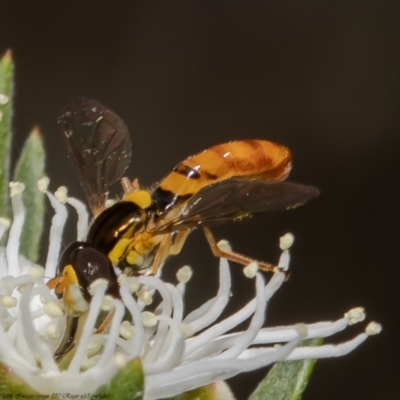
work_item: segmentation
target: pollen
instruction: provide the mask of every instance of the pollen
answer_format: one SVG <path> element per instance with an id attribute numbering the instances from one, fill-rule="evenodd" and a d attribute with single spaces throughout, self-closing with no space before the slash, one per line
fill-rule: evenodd
<path id="1" fill-rule="evenodd" d="M 14 297 L 10 296 L 2 296 L 1 299 L 1 303 L 4 307 L 8 308 L 12 308 L 16 306 L 18 304 L 18 300 Z"/>
<path id="2" fill-rule="evenodd" d="M 349 319 L 349 325 L 353 325 L 362 321 L 366 318 L 366 316 L 365 309 L 362 307 L 358 307 L 351 309 L 349 312 L 345 313 L 344 317 L 348 319 Z"/>
<path id="3" fill-rule="evenodd" d="M 306 325 L 304 323 L 300 323 L 295 325 L 295 328 L 297 332 L 302 339 L 304 339 L 306 338 L 308 334 L 308 330 Z"/>
<path id="4" fill-rule="evenodd" d="M 140 284 L 137 278 L 135 277 L 128 277 L 127 275 L 123 274 L 118 277 L 118 282 L 120 286 L 126 283 L 128 287 L 131 294 L 132 294 L 138 291 L 140 287 Z"/>
<path id="5" fill-rule="evenodd" d="M 121 325 L 120 326 L 119 332 L 120 334 L 124 339 L 128 340 L 133 338 L 135 333 L 134 329 L 130 324 L 128 321 L 123 321 Z"/>
<path id="6" fill-rule="evenodd" d="M 114 307 L 113 302 L 114 300 L 112 296 L 108 295 L 105 295 L 101 306 L 102 310 L 106 311 L 110 311 L 113 310 Z"/>
<path id="7" fill-rule="evenodd" d="M 155 314 L 148 311 L 144 311 L 142 314 L 142 318 L 144 327 L 148 327 L 147 328 L 156 326 L 158 322 L 157 318 Z"/>
<path id="8" fill-rule="evenodd" d="M 280 240 L 279 245 L 281 250 L 287 250 L 293 245 L 294 239 L 294 235 L 291 233 L 287 233 L 281 237 Z"/>
<path id="9" fill-rule="evenodd" d="M 231 252 L 232 250 L 232 249 L 229 242 L 226 240 L 220 240 L 217 244 L 218 248 L 222 251 L 227 252 Z"/>
<path id="10" fill-rule="evenodd" d="M 113 358 L 113 360 L 116 366 L 121 369 L 125 367 L 128 361 L 127 357 L 123 354 L 121 353 L 116 353 Z"/>
<path id="11" fill-rule="evenodd" d="M 62 316 L 64 314 L 61 308 L 54 302 L 49 302 L 44 305 L 44 310 L 46 314 L 48 316 L 53 318 Z"/>
<path id="12" fill-rule="evenodd" d="M 179 283 L 186 283 L 192 278 L 193 272 L 192 268 L 189 266 L 182 266 L 178 271 L 176 275 L 177 279 Z"/>
<path id="13" fill-rule="evenodd" d="M 195 332 L 193 328 L 190 325 L 190 324 L 181 323 L 179 327 L 179 330 L 183 337 L 186 338 L 193 336 Z"/>
<path id="14" fill-rule="evenodd" d="M 93 336 L 90 340 L 86 348 L 86 353 L 88 357 L 90 357 L 98 353 L 102 347 L 102 343 L 100 337 L 96 336 Z"/>
<path id="15" fill-rule="evenodd" d="M 12 198 L 16 196 L 21 195 L 25 188 L 25 186 L 23 183 L 19 182 L 11 182 L 9 183 L 10 193 L 10 197 Z"/>
<path id="16" fill-rule="evenodd" d="M 35 265 L 30 268 L 28 272 L 30 277 L 34 283 L 42 279 L 44 275 L 44 269 L 41 267 L 37 265 Z"/>
<path id="17" fill-rule="evenodd" d="M 259 269 L 258 263 L 253 261 L 247 265 L 243 270 L 244 275 L 248 278 L 254 278 L 256 275 Z"/>
<path id="18" fill-rule="evenodd" d="M 38 189 L 41 193 L 46 193 L 50 181 L 48 177 L 44 176 L 37 181 L 37 185 Z"/>
<path id="19" fill-rule="evenodd" d="M 49 323 L 46 328 L 46 332 L 49 338 L 52 339 L 57 339 L 58 337 L 56 326 L 52 323 Z"/>
<path id="20" fill-rule="evenodd" d="M 107 287 L 108 285 L 108 283 L 106 279 L 100 278 L 98 279 L 97 279 L 92 283 L 91 284 L 88 289 L 89 293 L 93 296 L 96 288 L 99 286 L 103 285 Z"/>
<path id="21" fill-rule="evenodd" d="M 133 277 L 129 277 L 131 278 L 128 278 L 128 283 L 129 291 L 132 293 L 134 293 L 138 291 L 140 287 L 140 285 L 137 279 Z"/>
<path id="22" fill-rule="evenodd" d="M 54 195 L 57 200 L 60 204 L 66 204 L 68 200 L 68 191 L 66 187 L 65 186 L 61 186 L 55 191 Z"/>
<path id="23" fill-rule="evenodd" d="M 374 321 L 371 321 L 367 326 L 365 331 L 368 336 L 372 336 L 378 334 L 382 331 L 382 325 Z"/>
<path id="24" fill-rule="evenodd" d="M 142 304 L 148 305 L 152 304 L 153 300 L 153 299 L 149 291 L 145 289 L 142 289 L 137 292 L 137 294 L 138 298 L 144 303 Z"/>

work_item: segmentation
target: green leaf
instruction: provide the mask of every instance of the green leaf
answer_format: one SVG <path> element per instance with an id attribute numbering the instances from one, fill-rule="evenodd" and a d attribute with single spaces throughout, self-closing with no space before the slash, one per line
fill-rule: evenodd
<path id="1" fill-rule="evenodd" d="M 23 193 L 23 200 L 26 210 L 26 217 L 21 239 L 21 245 L 20 250 L 23 255 L 35 263 L 38 257 L 40 241 L 43 229 L 44 211 L 44 203 L 45 199 L 43 195 L 37 188 L 37 180 L 44 176 L 45 154 L 42 138 L 38 128 L 34 128 L 25 143 L 14 173 L 14 180 L 21 182 L 25 184 L 25 189 Z"/>
<path id="2" fill-rule="evenodd" d="M 302 394 L 311 376 L 316 360 L 312 359 L 310 360 L 289 361 L 276 363 L 271 369 L 263 381 L 258 386 L 249 399 L 250 400 L 297 400 L 301 399 Z M 315 346 L 321 345 L 323 339 L 315 339 L 303 342 L 302 345 Z"/>
<path id="3" fill-rule="evenodd" d="M 10 49 L 8 50 L 0 60 L 0 217 L 9 216 L 9 191 L 8 187 L 9 181 L 10 159 L 10 154 L 11 138 L 12 134 L 11 129 L 12 105 L 13 83 L 13 78 L 14 66 Z"/>
<path id="4" fill-rule="evenodd" d="M 131 361 L 115 375 L 113 379 L 106 385 L 100 388 L 95 394 L 90 397 L 93 399 L 100 399 L 102 398 L 110 400 L 139 400 L 143 399 L 144 391 L 144 378 L 141 361 L 138 358 Z"/>
<path id="5" fill-rule="evenodd" d="M 28 385 L 17 378 L 4 364 L 0 364 L 0 394 L 4 398 L 8 398 L 12 399 L 17 398 L 34 398 L 38 393 L 35 391 Z"/>
<path id="6" fill-rule="evenodd" d="M 101 387 L 95 394 L 91 394 L 90 399 L 127 400 L 142 400 L 144 392 L 144 377 L 141 362 L 138 358 L 131 361 L 115 375 L 115 377 L 108 384 Z M 8 367 L 0 363 L 0 398 L 20 399 L 27 398 L 51 398 L 52 394 L 40 394 L 34 390 L 28 385 L 15 376 Z M 66 393 L 62 393 L 62 397 L 60 396 L 54 398 L 73 398 Z M 81 399 L 89 397 L 82 396 Z M 63 379 L 60 375 L 59 379 Z"/>
<path id="7" fill-rule="evenodd" d="M 190 391 L 184 393 L 169 399 L 160 399 L 163 400 L 211 400 L 215 398 L 211 389 L 208 385 L 207 387 L 203 387 Z"/>

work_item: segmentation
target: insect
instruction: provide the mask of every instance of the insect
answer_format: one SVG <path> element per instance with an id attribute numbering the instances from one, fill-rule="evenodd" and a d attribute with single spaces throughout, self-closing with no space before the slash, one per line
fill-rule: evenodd
<path id="1" fill-rule="evenodd" d="M 89 229 L 85 242 L 74 242 L 67 247 L 60 258 L 56 277 L 49 281 L 48 286 L 55 289 L 56 293 L 64 299 L 72 319 L 87 311 L 90 300 L 88 286 L 99 277 L 105 278 L 109 283 L 106 293 L 118 298 L 117 270 L 121 270 L 130 275 L 149 273 L 155 274 L 170 255 L 178 254 L 190 232 L 196 228 L 202 228 L 214 255 L 245 265 L 253 260 L 241 254 L 219 249 L 209 225 L 246 218 L 265 211 L 290 209 L 298 206 L 317 196 L 319 191 L 312 187 L 284 181 L 291 169 L 291 153 L 286 147 L 264 140 L 241 140 L 217 145 L 186 159 L 175 167 L 153 190 L 140 188 L 137 181 L 131 182 L 123 176 L 130 162 L 131 146 L 127 127 L 119 116 L 96 101 L 85 97 L 78 97 L 67 104 L 59 118 L 59 122 L 69 156 L 77 170 L 86 196 L 95 218 Z M 122 178 L 125 193 L 122 200 L 107 208 L 105 206 L 110 186 Z M 274 265 L 264 262 L 257 262 L 261 270 L 270 271 L 274 269 Z M 70 334 L 59 353 L 65 352 L 74 336 Z"/>

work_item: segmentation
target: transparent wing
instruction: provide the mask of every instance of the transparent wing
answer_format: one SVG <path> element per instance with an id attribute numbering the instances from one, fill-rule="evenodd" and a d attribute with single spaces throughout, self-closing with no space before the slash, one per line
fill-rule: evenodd
<path id="1" fill-rule="evenodd" d="M 111 185 L 121 178 L 129 164 L 131 156 L 131 144 L 128 130 L 125 124 L 119 116 L 95 100 L 84 97 L 77 97 L 66 105 L 58 120 L 69 157 L 77 170 L 83 188 L 91 209 L 96 214 L 103 208 Z"/>
<path id="2" fill-rule="evenodd" d="M 230 179 L 206 187 L 201 190 L 183 205 L 178 215 L 169 221 L 166 214 L 165 222 L 155 230 L 160 233 L 175 230 L 186 229 L 200 224 L 207 225 L 224 222 L 228 220 L 238 220 L 258 214 L 263 212 L 285 210 L 297 207 L 318 196 L 319 192 L 317 188 L 289 182 L 270 183 L 254 179 L 250 180 L 242 179 Z M 176 210 L 172 209 L 170 213 L 176 214 Z"/>

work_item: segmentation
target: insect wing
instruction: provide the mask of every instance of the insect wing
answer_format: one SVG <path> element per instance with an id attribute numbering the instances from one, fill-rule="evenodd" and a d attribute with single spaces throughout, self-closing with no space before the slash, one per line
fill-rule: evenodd
<path id="1" fill-rule="evenodd" d="M 159 227 L 156 231 L 169 231 L 189 228 L 201 224 L 208 225 L 208 224 L 224 222 L 228 220 L 237 220 L 252 216 L 263 212 L 285 210 L 297 207 L 318 196 L 319 192 L 316 188 L 304 185 L 288 182 L 269 183 L 254 179 L 250 180 L 242 179 L 232 179 L 210 185 L 202 189 L 183 206 L 179 216 Z"/>
<path id="2" fill-rule="evenodd" d="M 78 172 L 80 180 L 93 213 L 98 213 L 104 206 L 111 185 L 121 178 L 129 164 L 131 155 L 131 144 L 128 130 L 125 124 L 119 116 L 95 100 L 83 97 L 77 97 L 66 105 L 58 120 L 69 156 Z"/>

